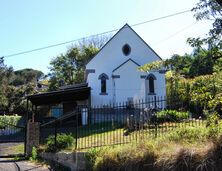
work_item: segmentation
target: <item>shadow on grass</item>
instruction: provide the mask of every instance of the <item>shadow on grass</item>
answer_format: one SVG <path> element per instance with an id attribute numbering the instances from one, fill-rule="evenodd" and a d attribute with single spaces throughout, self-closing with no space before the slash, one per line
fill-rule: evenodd
<path id="1" fill-rule="evenodd" d="M 115 130 L 123 127 L 123 125 L 117 122 L 111 123 L 113 122 L 103 122 L 94 124 L 90 125 L 84 126 L 78 128 L 78 137 L 81 138 L 89 136 L 96 134 L 99 134 L 107 132 L 115 131 Z M 76 135 L 75 133 L 74 135 Z"/>
<path id="2" fill-rule="evenodd" d="M 57 128 L 56 132 L 60 134 L 63 133 L 67 134 L 71 134 L 74 138 L 79 137 L 77 138 L 82 138 L 94 135 L 108 132 L 115 131 L 116 129 L 123 128 L 123 124 L 117 122 L 113 122 L 109 121 L 108 122 L 104 122 L 92 124 L 88 124 L 90 125 L 76 127 L 68 125 L 68 126 L 57 127 L 56 130 Z M 56 135 L 55 134 L 55 127 L 51 127 L 47 128 L 41 129 L 41 142 L 45 142 L 47 137 Z"/>

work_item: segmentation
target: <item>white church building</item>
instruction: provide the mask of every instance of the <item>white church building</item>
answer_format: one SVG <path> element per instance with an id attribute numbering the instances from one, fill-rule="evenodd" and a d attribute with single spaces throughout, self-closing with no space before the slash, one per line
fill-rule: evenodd
<path id="1" fill-rule="evenodd" d="M 157 70 L 149 71 L 148 73 L 139 71 L 138 67 L 148 63 L 155 61 L 162 60 L 159 56 L 128 24 L 125 24 L 101 49 L 92 59 L 86 66 L 86 81 L 91 89 L 91 105 L 101 105 L 110 104 L 129 101 L 141 100 L 145 100 L 151 97 L 158 96 L 165 96 L 166 94 L 165 72 L 162 70 Z"/>

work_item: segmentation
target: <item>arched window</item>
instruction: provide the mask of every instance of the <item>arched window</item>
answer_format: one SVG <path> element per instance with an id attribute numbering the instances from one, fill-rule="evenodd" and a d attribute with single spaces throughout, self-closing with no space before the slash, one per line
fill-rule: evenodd
<path id="1" fill-rule="evenodd" d="M 104 73 L 100 75 L 98 79 L 102 80 L 101 81 L 101 93 L 99 94 L 103 95 L 106 95 L 107 93 L 107 87 L 106 80 L 107 80 L 110 78 Z"/>
<path id="2" fill-rule="evenodd" d="M 154 93 L 154 81 L 153 77 L 150 77 L 149 80 L 149 93 Z"/>
<path id="3" fill-rule="evenodd" d="M 148 93 L 150 94 L 154 94 L 155 92 L 155 87 L 154 80 L 156 80 L 156 79 L 155 75 L 151 74 L 149 74 L 146 78 L 147 81 L 148 79 Z"/>

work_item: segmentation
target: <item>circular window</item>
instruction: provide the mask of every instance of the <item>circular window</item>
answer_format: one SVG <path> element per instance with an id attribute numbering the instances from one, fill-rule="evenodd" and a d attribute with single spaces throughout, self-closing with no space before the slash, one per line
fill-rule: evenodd
<path id="1" fill-rule="evenodd" d="M 130 54 L 131 50 L 130 46 L 127 44 L 125 44 L 122 49 L 122 50 L 124 54 L 125 56 L 126 54 L 126 56 Z"/>

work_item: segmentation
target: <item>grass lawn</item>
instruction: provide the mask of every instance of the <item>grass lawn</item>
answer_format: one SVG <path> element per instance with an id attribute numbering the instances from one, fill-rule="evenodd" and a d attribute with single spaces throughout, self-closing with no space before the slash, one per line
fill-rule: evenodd
<path id="1" fill-rule="evenodd" d="M 78 141 L 78 149 L 82 149 L 86 148 L 103 146 L 110 145 L 119 144 L 123 144 L 141 140 L 144 139 L 152 139 L 155 137 L 160 137 L 169 132 L 178 128 L 197 126 L 205 126 L 205 121 L 201 120 L 189 120 L 189 121 L 178 123 L 180 122 L 176 123 L 171 122 L 158 124 L 158 125 L 155 129 L 155 125 L 151 124 L 143 125 L 143 127 L 139 128 L 139 126 L 135 128 L 135 130 L 131 132 L 127 133 L 127 131 L 123 126 L 123 125 L 116 123 L 112 124 L 111 122 L 102 123 L 98 123 L 94 125 L 91 125 L 79 128 Z M 73 149 L 75 148 L 74 146 Z"/>
<path id="2" fill-rule="evenodd" d="M 126 130 L 123 124 L 117 122 L 111 123 L 113 122 L 105 122 L 84 126 L 78 128 L 78 132 L 77 149 L 80 150 L 87 150 L 88 148 L 95 147 L 106 146 L 110 145 L 125 144 L 132 142 L 139 142 L 142 140 L 151 140 L 156 138 L 154 137 L 161 137 L 165 135 L 165 134 L 174 130 L 178 128 L 192 127 L 198 127 L 200 126 L 205 127 L 205 121 L 201 120 L 186 120 L 188 121 L 180 122 L 171 122 L 159 123 L 156 128 L 154 124 L 145 124 L 141 127 L 137 126 L 136 125 L 135 130 L 131 131 L 130 132 Z M 70 128 L 70 127 L 66 128 L 64 127 L 62 131 L 59 133 L 72 133 L 72 137 L 76 137 L 76 128 L 74 127 Z M 76 143 L 74 143 L 74 145 L 67 150 L 75 150 L 76 148 Z M 55 131 L 51 130 L 47 131 L 52 133 Z"/>

